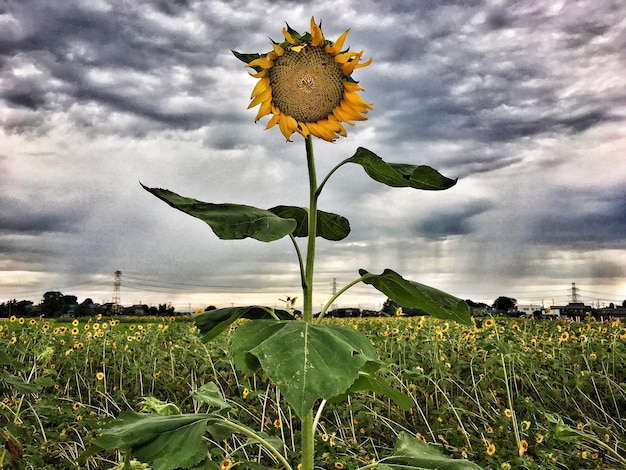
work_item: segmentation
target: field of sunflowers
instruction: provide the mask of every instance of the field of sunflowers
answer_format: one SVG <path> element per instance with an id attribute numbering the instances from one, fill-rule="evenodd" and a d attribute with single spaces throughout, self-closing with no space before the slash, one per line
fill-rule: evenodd
<path id="1" fill-rule="evenodd" d="M 366 333 L 376 346 L 390 384 L 412 398 L 415 407 L 407 411 L 398 408 L 386 398 L 372 394 L 354 394 L 343 402 L 327 405 L 319 421 L 317 465 L 321 468 L 354 469 L 371 465 L 384 456 L 401 430 L 441 449 L 448 456 L 467 459 L 487 469 L 626 469 L 626 324 L 618 320 L 573 322 L 483 317 L 475 319 L 472 328 L 427 317 L 328 319 L 350 325 Z M 239 422 L 281 440 L 287 454 L 297 464 L 298 423 L 276 389 L 261 375 L 246 376 L 237 372 L 229 355 L 228 331 L 215 342 L 203 344 L 191 318 L 82 318 L 64 322 L 42 319 L 13 317 L 0 322 L 0 419 L 0 468 L 31 469 L 122 469 L 123 452 L 101 452 L 91 444 L 100 429 L 125 409 L 153 413 L 198 412 L 202 406 L 191 394 L 207 383 L 215 383 L 231 407 L 229 413 Z M 250 467 L 242 462 L 255 461 L 272 468 L 275 464 L 255 444 L 236 434 L 223 441 L 211 443 L 209 468 Z"/>

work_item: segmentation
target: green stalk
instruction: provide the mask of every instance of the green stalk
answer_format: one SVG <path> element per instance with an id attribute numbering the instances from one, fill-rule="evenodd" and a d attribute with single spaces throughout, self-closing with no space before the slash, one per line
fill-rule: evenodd
<path id="1" fill-rule="evenodd" d="M 306 257 L 305 276 L 303 284 L 304 305 L 303 320 L 311 324 L 313 317 L 313 282 L 314 266 L 315 250 L 317 226 L 317 182 L 312 139 L 311 134 L 305 138 L 309 183 L 309 199 L 308 222 L 308 239 Z"/>
<path id="2" fill-rule="evenodd" d="M 313 323 L 313 283 L 314 267 L 315 249 L 317 226 L 317 181 L 314 158 L 312 136 L 308 135 L 305 139 L 306 153 L 309 181 L 308 237 L 305 272 L 304 270 L 303 291 L 304 302 L 303 311 L 303 320 L 308 323 Z M 314 441 L 313 412 L 311 408 L 302 421 L 301 448 L 302 466 L 303 470 L 313 470 L 314 464 L 314 456 L 315 448 Z"/>
<path id="3" fill-rule="evenodd" d="M 351 287 L 363 281 L 364 277 L 362 276 L 346 285 L 335 294 L 329 300 L 324 306 L 321 311 L 316 321 L 317 323 L 321 322 L 327 311 L 329 307 L 333 304 L 335 300 Z"/>

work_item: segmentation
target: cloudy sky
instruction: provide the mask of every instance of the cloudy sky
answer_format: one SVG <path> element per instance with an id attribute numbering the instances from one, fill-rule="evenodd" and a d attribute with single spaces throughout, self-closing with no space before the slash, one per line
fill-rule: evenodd
<path id="1" fill-rule="evenodd" d="M 205 223 L 174 210 L 142 189 L 139 182 L 209 202 L 232 202 L 267 208 L 282 204 L 307 206 L 306 171 L 302 138 L 287 144 L 276 128 L 265 132 L 266 119 L 254 125 L 255 110 L 246 110 L 255 81 L 230 51 L 268 52 L 269 38 L 281 40 L 284 23 L 305 32 L 313 14 L 330 40 L 351 28 L 346 44 L 374 62 L 354 72 L 373 111 L 336 143 L 315 140 L 318 175 L 324 176 L 335 164 L 363 145 L 387 161 L 429 165 L 460 182 L 449 191 L 431 192 L 388 188 L 371 181 L 358 165 L 345 166 L 328 182 L 319 206 L 349 218 L 353 232 L 344 241 L 319 243 L 315 304 L 325 303 L 332 291 L 357 278 L 359 267 L 377 273 L 388 267 L 408 278 L 446 290 L 460 297 L 490 303 L 501 294 L 517 298 L 520 303 L 567 303 L 573 281 L 582 301 L 599 305 L 626 300 L 626 5 L 620 0 L 446 0 L 335 0 L 310 2 L 263 0 L 9 0 L 0 4 L 0 301 L 28 299 L 38 302 L 46 291 L 55 290 L 100 302 L 112 300 L 114 270 L 122 270 L 121 303 L 172 303 L 179 311 L 200 306 L 257 303 L 280 306 L 279 297 L 299 295 L 297 262 L 289 238 L 268 244 L 252 240 L 220 241 Z M 338 303 L 346 305 L 378 306 L 385 298 L 366 285 L 355 287 Z"/>

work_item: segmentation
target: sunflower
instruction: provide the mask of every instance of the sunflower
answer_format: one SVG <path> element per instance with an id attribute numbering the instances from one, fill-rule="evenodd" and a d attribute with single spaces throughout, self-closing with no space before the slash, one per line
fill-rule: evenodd
<path id="1" fill-rule="evenodd" d="M 343 123 L 353 126 L 353 121 L 367 120 L 364 116 L 373 105 L 364 102 L 358 93 L 364 89 L 350 76 L 355 69 L 367 66 L 371 63 L 371 59 L 361 63 L 363 51 L 357 52 L 342 49 L 349 30 L 345 31 L 334 43 L 326 39 L 321 29 L 312 16 L 310 23 L 311 32 L 300 34 L 288 26 L 282 30 L 285 40 L 281 43 L 271 41 L 273 50 L 265 55 L 232 53 L 256 71 L 250 75 L 259 79 L 251 94 L 250 108 L 261 105 L 254 122 L 272 113 L 266 129 L 277 125 L 288 142 L 295 131 L 305 137 L 313 135 L 327 141 L 333 141 L 340 136 L 347 136 Z"/>

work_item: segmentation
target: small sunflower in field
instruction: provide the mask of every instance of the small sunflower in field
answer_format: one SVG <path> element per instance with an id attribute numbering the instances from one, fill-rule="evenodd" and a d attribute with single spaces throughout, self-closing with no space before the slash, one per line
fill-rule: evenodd
<path id="1" fill-rule="evenodd" d="M 487 455 L 492 456 L 496 453 L 496 446 L 492 443 L 490 444 L 489 444 L 486 450 Z"/>
<path id="2" fill-rule="evenodd" d="M 364 91 L 351 77 L 355 69 L 367 66 L 371 63 L 371 59 L 361 63 L 363 51 L 357 52 L 342 49 L 349 30 L 345 31 L 335 42 L 326 39 L 320 26 L 311 17 L 310 26 L 311 31 L 301 34 L 289 27 L 283 29 L 284 42 L 280 43 L 271 41 L 273 51 L 266 54 L 243 54 L 233 51 L 236 56 L 256 71 L 250 75 L 259 80 L 253 90 L 249 108 L 260 105 L 255 121 L 272 114 L 267 126 L 268 130 L 277 124 L 288 142 L 294 132 L 306 137 L 311 134 L 327 141 L 333 141 L 340 136 L 347 136 L 342 123 L 353 125 L 353 121 L 361 121 L 372 105 L 364 102 L 357 92 Z"/>
<path id="3" fill-rule="evenodd" d="M 521 457 L 528 451 L 528 442 L 525 440 L 521 440 L 519 444 L 518 454 L 520 458 Z"/>

